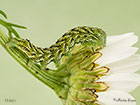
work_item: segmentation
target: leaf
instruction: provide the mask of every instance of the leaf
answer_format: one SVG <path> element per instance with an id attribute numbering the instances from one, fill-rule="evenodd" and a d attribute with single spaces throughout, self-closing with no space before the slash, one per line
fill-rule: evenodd
<path id="1" fill-rule="evenodd" d="M 8 33 L 10 38 L 12 38 L 12 33 L 18 38 L 20 38 L 20 36 L 17 32 L 13 27 L 21 28 L 26 29 L 27 29 L 27 27 L 18 25 L 16 24 L 11 23 L 7 22 L 2 19 L 0 19 L 0 24 L 4 26 L 6 29 L 7 27 Z M 0 9 L 0 14 L 7 19 L 7 15 L 1 10 Z"/>
<path id="2" fill-rule="evenodd" d="M 7 19 L 7 15 L 1 10 L 0 9 L 0 14 Z"/>

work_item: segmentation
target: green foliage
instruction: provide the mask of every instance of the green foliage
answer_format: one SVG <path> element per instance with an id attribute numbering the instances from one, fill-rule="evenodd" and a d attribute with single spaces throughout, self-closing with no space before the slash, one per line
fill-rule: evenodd
<path id="1" fill-rule="evenodd" d="M 8 33 L 10 38 L 12 38 L 12 33 L 17 37 L 19 38 L 20 37 L 18 33 L 17 33 L 13 27 L 26 29 L 26 27 L 15 24 L 7 22 L 1 19 L 0 20 L 0 24 L 4 26 L 6 29 L 7 27 Z M 0 14 L 7 19 L 7 15 L 1 10 L 0 9 Z"/>

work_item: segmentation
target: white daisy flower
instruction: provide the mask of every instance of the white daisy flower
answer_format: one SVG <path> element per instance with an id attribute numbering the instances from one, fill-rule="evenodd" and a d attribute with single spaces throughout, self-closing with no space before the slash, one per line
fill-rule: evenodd
<path id="1" fill-rule="evenodd" d="M 0 43 L 13 58 L 19 63 L 28 71 L 38 79 L 55 91 L 58 97 L 60 98 L 64 105 L 136 105 L 136 100 L 129 93 L 133 90 L 140 85 L 140 75 L 135 73 L 136 71 L 140 69 L 140 55 L 136 54 L 138 48 L 131 46 L 138 41 L 138 37 L 132 33 L 114 36 L 108 36 L 106 41 L 106 35 L 104 31 L 98 28 L 91 27 L 87 27 L 83 26 L 84 27 L 80 27 L 74 28 L 66 33 L 58 39 L 56 43 L 48 48 L 44 48 L 36 47 L 28 40 L 23 39 L 18 36 L 17 32 L 13 31 L 16 37 L 12 37 L 9 33 L 9 37 L 0 30 Z M 53 61 L 56 65 L 56 69 L 48 68 L 48 64 Z M 5 26 L 6 22 L 2 21 L 1 24 Z M 13 25 L 21 28 L 23 26 Z"/>
<path id="2" fill-rule="evenodd" d="M 140 55 L 136 54 L 138 48 L 131 46 L 134 44 L 138 41 L 138 37 L 132 33 L 128 33 L 126 34 L 114 36 L 108 36 L 107 39 L 107 44 L 105 48 L 100 51 L 103 55 L 96 61 L 96 63 L 110 68 L 110 70 L 107 74 L 107 75 L 102 77 L 97 81 L 101 81 L 106 83 L 109 87 L 106 92 L 100 92 L 96 94 L 100 97 L 98 97 L 98 101 L 106 105 L 136 105 L 136 101 L 133 96 L 132 97 L 129 93 L 133 91 L 134 89 L 140 85 L 140 75 L 135 73 L 137 71 L 140 69 Z"/>

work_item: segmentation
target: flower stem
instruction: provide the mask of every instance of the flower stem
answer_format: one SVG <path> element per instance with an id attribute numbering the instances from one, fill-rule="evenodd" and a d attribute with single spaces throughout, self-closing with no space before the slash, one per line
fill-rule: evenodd
<path id="1" fill-rule="evenodd" d="M 17 49 L 10 47 L 9 47 L 6 45 L 9 41 L 9 39 L 7 35 L 1 30 L 0 31 L 0 43 L 7 52 L 21 65 L 29 72 L 38 79 L 48 86 L 54 90 L 56 90 L 63 87 L 63 86 L 59 80 L 54 79 L 52 75 L 48 74 L 46 70 L 45 73 L 45 74 L 42 72 L 38 66 L 34 64 L 32 68 L 28 66 L 27 67 L 28 59 L 26 59 L 24 55 L 20 53 Z"/>

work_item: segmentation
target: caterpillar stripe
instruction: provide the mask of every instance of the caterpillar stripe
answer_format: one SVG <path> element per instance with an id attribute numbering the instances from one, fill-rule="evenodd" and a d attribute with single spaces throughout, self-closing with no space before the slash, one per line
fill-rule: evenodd
<path id="1" fill-rule="evenodd" d="M 61 37 L 56 41 L 56 43 L 47 48 L 35 47 L 37 46 L 33 45 L 27 38 L 26 40 L 21 38 L 13 38 L 10 43 L 23 52 L 31 59 L 35 62 L 48 66 L 46 65 L 53 61 L 54 62 L 58 62 L 63 56 L 68 54 L 70 51 L 75 45 L 80 43 L 81 45 L 90 47 L 94 52 L 99 50 L 103 48 L 105 46 L 106 42 L 106 34 L 102 29 L 94 27 L 81 26 L 72 29 L 67 32 Z"/>

